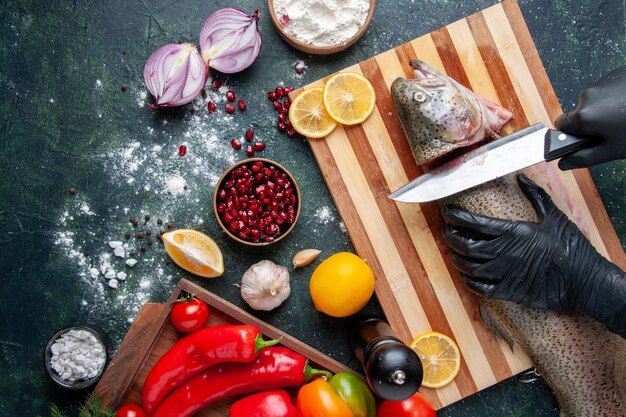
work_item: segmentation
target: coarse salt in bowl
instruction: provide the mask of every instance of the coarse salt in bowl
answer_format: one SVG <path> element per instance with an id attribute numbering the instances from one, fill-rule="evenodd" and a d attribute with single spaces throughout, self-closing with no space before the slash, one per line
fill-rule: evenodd
<path id="1" fill-rule="evenodd" d="M 375 0 L 268 0 L 268 4 L 271 18 L 278 33 L 287 43 L 295 48 L 307 53 L 322 55 L 335 53 L 343 50 L 354 44 L 364 33 L 371 21 L 375 6 Z"/>
<path id="2" fill-rule="evenodd" d="M 44 350 L 44 366 L 49 376 L 56 385 L 71 390 L 80 390 L 93 387 L 101 377 L 108 363 L 110 355 L 110 341 L 107 335 L 96 326 L 79 324 L 59 330 L 51 337 Z"/>

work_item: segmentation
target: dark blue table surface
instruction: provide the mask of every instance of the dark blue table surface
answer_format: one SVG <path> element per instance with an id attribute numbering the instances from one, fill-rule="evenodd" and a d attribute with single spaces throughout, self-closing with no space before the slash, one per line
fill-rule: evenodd
<path id="1" fill-rule="evenodd" d="M 254 314 L 352 367 L 359 368 L 347 346 L 344 320 L 327 318 L 314 310 L 308 294 L 308 279 L 315 265 L 335 251 L 354 250 L 305 139 L 287 137 L 275 132 L 275 116 L 264 94 L 279 84 L 301 86 L 431 31 L 491 5 L 494 1 L 422 0 L 378 1 L 374 18 L 365 36 L 349 50 L 329 57 L 309 56 L 286 45 L 273 30 L 264 1 L 88 0 L 4 0 L 0 6 L 0 142 L 0 289 L 4 295 L 0 308 L 0 416 L 48 415 L 48 405 L 54 401 L 68 415 L 74 415 L 85 394 L 69 395 L 56 389 L 45 376 L 41 353 L 49 337 L 59 328 L 78 322 L 96 323 L 110 335 L 115 350 L 144 301 L 164 302 L 180 277 L 188 278 L 245 309 L 235 284 L 251 264 L 264 258 L 288 266 L 297 249 L 320 248 L 323 255 L 310 267 L 292 272 L 292 296 L 275 312 Z M 260 29 L 264 44 L 258 60 L 248 71 L 220 78 L 248 103 L 248 111 L 233 116 L 209 115 L 204 108 L 190 106 L 166 113 L 147 110 L 142 68 L 150 53 L 164 43 L 183 41 L 196 43 L 201 23 L 214 9 L 230 6 L 261 11 Z M 519 3 L 563 109 L 572 110 L 580 90 L 605 73 L 625 62 L 625 12 L 623 0 L 526 0 Z M 230 164 L 245 157 L 244 152 L 234 152 L 227 143 L 250 127 L 268 144 L 263 156 L 284 164 L 298 180 L 303 198 L 302 216 L 294 232 L 283 241 L 266 249 L 250 250 L 228 239 L 219 229 L 212 213 L 211 198 L 215 181 Z M 159 229 L 155 219 L 171 220 L 175 227 L 198 228 L 216 239 L 225 256 L 226 274 L 212 281 L 193 277 L 169 262 L 160 244 L 148 245 L 134 268 L 126 268 L 107 245 L 110 240 L 122 240 L 125 232 L 133 229 L 127 218 L 152 216 L 145 228 Z M 524 384 L 513 378 L 439 411 L 440 416 L 557 416 L 558 410 L 550 390 L 541 380 Z M 626 245 L 626 163 L 614 162 L 590 170 L 622 243 Z M 107 287 L 102 275 L 93 280 L 88 270 L 107 266 L 129 274 L 116 291 Z M 176 174 L 185 178 L 189 189 L 178 197 L 167 194 L 166 181 Z M 294 72 L 292 64 L 302 59 L 308 68 L 301 77 Z M 369 312 L 381 311 L 375 298 L 365 307 Z M 184 159 L 176 154 L 181 143 L 189 147 Z M 133 236 L 131 244 L 140 247 Z"/>

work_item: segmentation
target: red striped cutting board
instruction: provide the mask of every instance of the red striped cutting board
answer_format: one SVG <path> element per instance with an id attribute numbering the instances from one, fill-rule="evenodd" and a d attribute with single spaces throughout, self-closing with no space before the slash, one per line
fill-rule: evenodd
<path id="1" fill-rule="evenodd" d="M 377 277 L 376 294 L 395 332 L 407 343 L 422 332 L 433 330 L 450 335 L 457 341 L 463 356 L 461 371 L 453 383 L 438 390 L 422 389 L 438 409 L 531 367 L 531 361 L 517 346 L 513 352 L 486 328 L 479 319 L 476 300 L 463 286 L 449 260 L 448 250 L 440 235 L 443 223 L 436 203 L 413 205 L 392 202 L 386 197 L 389 193 L 421 174 L 412 157 L 406 137 L 396 116 L 388 88 L 398 76 L 410 78 L 409 59 L 419 58 L 444 71 L 463 84 L 483 96 L 500 103 L 514 113 L 514 118 L 504 130 L 509 133 L 540 121 L 549 125 L 561 110 L 517 3 L 508 0 L 346 69 L 364 74 L 376 88 L 377 106 L 370 118 L 360 126 L 338 127 L 328 138 L 309 142 L 353 243 L 360 256 L 367 259 Z M 561 194 L 561 205 L 589 236 L 597 248 L 616 263 L 626 268 L 626 257 L 587 170 L 562 173 L 553 164 L 550 168 L 558 181 L 544 184 L 553 194 Z M 324 79 L 303 88 L 322 85 Z"/>

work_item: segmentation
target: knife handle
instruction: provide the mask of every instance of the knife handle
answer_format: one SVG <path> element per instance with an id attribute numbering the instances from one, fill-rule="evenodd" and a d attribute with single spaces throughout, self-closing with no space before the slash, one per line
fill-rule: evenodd
<path id="1" fill-rule="evenodd" d="M 590 140 L 585 138 L 581 138 L 561 132 L 557 130 L 548 129 L 545 138 L 544 157 L 546 161 L 550 161 L 559 158 L 585 147 L 589 144 Z"/>

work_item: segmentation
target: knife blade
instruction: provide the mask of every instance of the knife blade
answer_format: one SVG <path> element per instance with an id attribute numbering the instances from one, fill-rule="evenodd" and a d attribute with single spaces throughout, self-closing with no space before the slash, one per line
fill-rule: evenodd
<path id="1" fill-rule="evenodd" d="M 588 145 L 590 139 L 577 137 L 559 131 L 547 128 L 543 123 L 538 123 L 500 139 L 484 145 L 454 159 L 429 172 L 422 175 L 390 194 L 389 198 L 399 202 L 415 203 L 426 202 L 440 199 L 457 193 L 497 178 L 520 170 L 544 161 L 548 161 L 562 157 Z"/>

